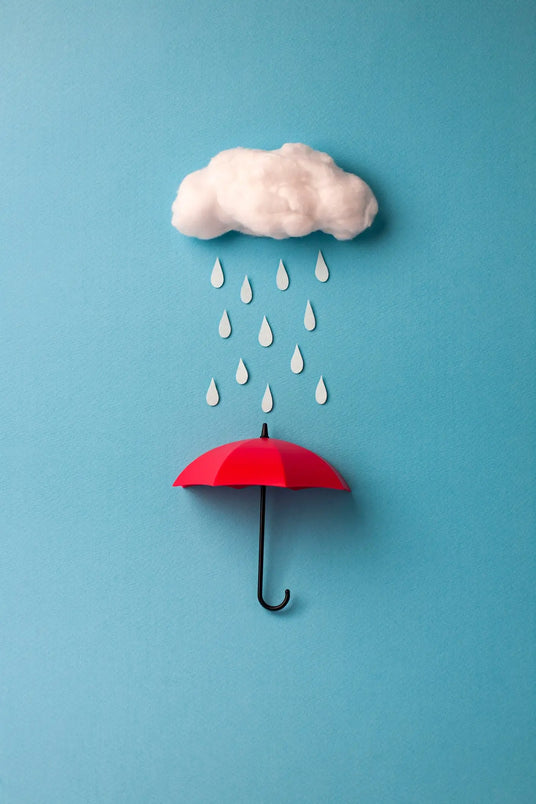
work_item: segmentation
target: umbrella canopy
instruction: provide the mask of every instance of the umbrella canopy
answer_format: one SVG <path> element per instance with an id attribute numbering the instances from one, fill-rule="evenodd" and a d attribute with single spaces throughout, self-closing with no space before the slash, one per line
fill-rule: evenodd
<path id="1" fill-rule="evenodd" d="M 186 487 L 198 485 L 242 487 L 249 486 L 260 486 L 259 560 L 257 597 L 263 607 L 272 611 L 280 610 L 286 606 L 290 598 L 290 591 L 286 589 L 283 601 L 278 605 L 270 605 L 264 600 L 262 591 L 263 579 L 266 486 L 294 489 L 315 488 L 325 488 L 350 491 L 348 484 L 335 468 L 317 454 L 294 443 L 268 437 L 267 425 L 263 424 L 261 437 L 233 442 L 212 449 L 195 459 L 180 473 L 173 485 Z"/>
<path id="2" fill-rule="evenodd" d="M 243 487 L 252 485 L 281 487 L 290 489 L 319 488 L 328 488 L 349 491 L 347 483 L 335 468 L 314 452 L 291 442 L 260 436 L 262 437 L 232 442 L 212 449 L 198 457 L 183 470 L 174 482 L 174 486 L 190 486 L 197 485 Z"/>

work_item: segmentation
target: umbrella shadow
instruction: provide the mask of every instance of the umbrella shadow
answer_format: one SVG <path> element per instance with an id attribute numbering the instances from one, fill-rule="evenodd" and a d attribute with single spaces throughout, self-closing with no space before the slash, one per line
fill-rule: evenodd
<path id="1" fill-rule="evenodd" d="M 327 489 L 306 489 L 298 491 L 269 487 L 267 491 L 266 514 L 266 537 L 264 559 L 264 596 L 271 605 L 280 604 L 284 594 L 284 578 L 289 579 L 288 569 L 296 552 L 303 550 L 303 561 L 310 561 L 312 556 L 326 555 L 326 551 L 352 550 L 367 538 L 369 513 L 362 494 L 358 490 L 348 493 Z M 199 500 L 218 521 L 228 523 L 230 542 L 236 540 L 236 549 L 243 549 L 243 530 L 251 531 L 251 549 L 257 562 L 259 517 L 259 489 L 255 487 L 236 489 L 198 486 L 189 488 L 189 493 Z M 293 590 L 291 577 L 289 583 L 291 595 L 289 604 L 276 614 L 280 617 L 295 617 L 308 608 L 312 595 Z M 256 575 L 249 582 L 256 583 Z"/>
<path id="2" fill-rule="evenodd" d="M 194 498 L 202 502 L 204 509 L 210 511 L 212 515 L 217 517 L 219 524 L 228 523 L 231 536 L 238 540 L 241 536 L 241 531 L 245 528 L 250 529 L 255 537 L 255 544 L 258 537 L 258 521 L 259 493 L 258 488 L 248 486 L 240 489 L 235 489 L 227 486 L 211 487 L 199 485 L 190 487 L 187 492 Z"/>
<path id="3" fill-rule="evenodd" d="M 270 487 L 267 505 L 267 526 L 265 570 L 265 587 L 270 591 L 270 600 L 278 595 L 282 597 L 281 584 L 277 579 L 288 575 L 286 570 L 291 562 L 291 554 L 299 550 L 304 550 L 303 561 L 310 561 L 312 556 L 322 555 L 329 551 L 352 549 L 365 539 L 366 523 L 368 516 L 367 508 L 359 492 L 344 493 L 328 489 L 308 489 L 295 492 Z M 291 617 L 308 608 L 308 594 L 294 593 L 291 587 L 290 604 L 280 613 Z"/>

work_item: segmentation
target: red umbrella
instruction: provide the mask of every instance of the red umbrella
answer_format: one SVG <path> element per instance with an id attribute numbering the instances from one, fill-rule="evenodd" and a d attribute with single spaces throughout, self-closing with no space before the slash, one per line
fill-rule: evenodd
<path id="1" fill-rule="evenodd" d="M 283 609 L 289 601 L 291 592 L 287 589 L 281 605 L 273 606 L 265 602 L 262 595 L 263 579 L 266 485 L 291 489 L 316 488 L 328 488 L 350 491 L 349 487 L 338 471 L 317 454 L 294 443 L 268 437 L 267 425 L 263 424 L 261 437 L 233 442 L 212 449 L 195 459 L 180 473 L 173 485 L 186 487 L 196 485 L 243 487 L 260 485 L 260 526 L 259 533 L 258 600 L 264 608 L 274 611 Z"/>

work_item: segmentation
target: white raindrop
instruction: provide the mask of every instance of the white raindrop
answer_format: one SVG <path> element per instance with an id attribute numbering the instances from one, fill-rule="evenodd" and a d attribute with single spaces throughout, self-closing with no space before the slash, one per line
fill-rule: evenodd
<path id="1" fill-rule="evenodd" d="M 253 295 L 251 286 L 247 275 L 246 275 L 242 284 L 240 294 L 240 298 L 243 303 L 248 304 L 252 301 Z"/>
<path id="2" fill-rule="evenodd" d="M 289 287 L 289 277 L 282 260 L 280 260 L 276 276 L 276 284 L 278 289 L 284 291 Z"/>
<path id="3" fill-rule="evenodd" d="M 225 339 L 229 337 L 232 331 L 230 321 L 226 310 L 224 310 L 219 324 L 219 335 Z"/>
<path id="4" fill-rule="evenodd" d="M 315 271 L 315 276 L 320 282 L 324 282 L 328 281 L 330 275 L 328 267 L 321 251 L 319 251 L 318 254 Z"/>
<path id="5" fill-rule="evenodd" d="M 219 404 L 220 399 L 217 387 L 215 383 L 214 378 L 212 378 L 206 395 L 206 401 L 209 406 L 215 406 Z"/>
<path id="6" fill-rule="evenodd" d="M 315 398 L 318 404 L 322 405 L 326 403 L 328 396 L 326 387 L 322 376 L 321 376 L 316 388 L 315 394 Z"/>
<path id="7" fill-rule="evenodd" d="M 267 384 L 265 392 L 262 399 L 261 407 L 263 412 L 267 413 L 271 411 L 273 407 L 273 399 L 269 384 Z"/>
<path id="8" fill-rule="evenodd" d="M 261 346 L 268 347 L 272 344 L 273 340 L 273 334 L 267 319 L 264 315 L 258 337 L 259 342 Z"/>
<path id="9" fill-rule="evenodd" d="M 241 357 L 238 366 L 236 373 L 236 380 L 238 384 L 242 385 L 248 382 L 249 374 L 247 369 Z"/>
<path id="10" fill-rule="evenodd" d="M 298 345 L 296 345 L 290 364 L 291 369 L 294 374 L 298 374 L 301 373 L 304 367 L 304 363 L 302 355 Z"/>
<path id="11" fill-rule="evenodd" d="M 309 331 L 313 331 L 316 327 L 316 319 L 311 305 L 309 299 L 307 302 L 304 318 L 304 324 L 305 328 Z"/>
<path id="12" fill-rule="evenodd" d="M 211 283 L 213 287 L 218 288 L 222 287 L 224 283 L 224 276 L 221 264 L 219 258 L 216 258 L 211 275 Z"/>

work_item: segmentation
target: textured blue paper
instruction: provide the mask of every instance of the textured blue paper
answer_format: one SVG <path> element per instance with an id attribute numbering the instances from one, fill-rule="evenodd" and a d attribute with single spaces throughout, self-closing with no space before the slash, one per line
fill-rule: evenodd
<path id="1" fill-rule="evenodd" d="M 1 131 L 1 368 L 0 799 L 7 804 L 237 804 L 355 804 L 528 804 L 534 800 L 535 422 L 534 109 L 533 6 L 525 0 L 516 3 L 316 2 L 8 2 L 0 19 Z M 374 230 L 347 244 L 319 235 L 283 244 L 231 235 L 216 242 L 189 241 L 170 227 L 170 207 L 180 179 L 226 146 L 275 147 L 298 140 L 325 151 L 371 184 L 382 208 Z M 278 617 L 261 609 L 255 598 L 258 500 L 256 491 L 172 489 L 173 479 L 192 457 L 219 443 L 261 433 L 260 400 L 267 381 L 275 393 L 270 432 L 319 451 L 347 477 L 354 494 L 269 491 L 266 597 L 277 601 L 288 585 L 294 606 Z M 294 334 L 308 297 L 319 315 L 316 332 Z M 323 408 L 302 390 L 323 374 L 331 397 Z M 275 330 L 274 346 L 262 351 L 255 339 L 264 313 Z M 298 339 L 307 365 L 299 377 L 285 369 Z M 227 275 L 221 291 L 209 286 L 210 271 L 218 255 Z M 312 275 L 320 247 L 331 270 L 325 286 Z M 228 342 L 217 337 L 217 323 L 226 306 L 234 327 Z M 284 295 L 274 285 L 281 257 L 292 280 Z M 209 409 L 203 397 L 214 374 L 222 403 Z M 233 379 L 240 356 L 249 368 L 251 381 L 242 388 Z M 250 306 L 238 301 L 246 272 L 255 293 Z"/>

